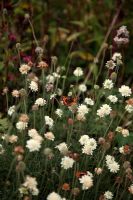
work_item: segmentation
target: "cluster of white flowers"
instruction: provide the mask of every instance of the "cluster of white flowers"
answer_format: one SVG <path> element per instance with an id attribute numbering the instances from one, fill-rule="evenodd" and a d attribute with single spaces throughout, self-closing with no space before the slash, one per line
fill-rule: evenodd
<path id="1" fill-rule="evenodd" d="M 67 156 L 64 156 L 61 161 L 61 167 L 65 169 L 67 169 L 72 168 L 75 161 L 71 158 Z"/>
<path id="2" fill-rule="evenodd" d="M 74 70 L 73 74 L 77 77 L 79 77 L 83 75 L 83 70 L 79 67 L 78 67 Z"/>
<path id="3" fill-rule="evenodd" d="M 64 155 L 66 155 L 68 152 L 68 148 L 66 143 L 64 142 L 62 143 L 61 143 L 54 148 L 57 148 L 60 152 L 61 153 Z"/>
<path id="4" fill-rule="evenodd" d="M 80 144 L 83 145 L 82 152 L 83 153 L 88 155 L 92 155 L 94 150 L 96 149 L 97 145 L 96 140 L 93 138 L 89 138 L 89 136 L 88 135 L 84 135 L 80 137 L 82 138 L 79 139 Z"/>
<path id="5" fill-rule="evenodd" d="M 45 124 L 49 126 L 49 128 L 52 128 L 54 123 L 53 119 L 48 116 L 45 116 Z"/>
<path id="6" fill-rule="evenodd" d="M 129 113 L 132 113 L 133 111 L 133 105 L 126 104 L 128 105 L 125 106 L 125 110 Z"/>
<path id="7" fill-rule="evenodd" d="M 26 146 L 29 150 L 30 152 L 39 151 L 40 147 L 41 149 L 41 144 L 43 139 L 38 133 L 36 130 L 37 129 L 32 129 L 28 131 L 28 135 L 32 138 L 28 140 L 27 139 Z"/>
<path id="8" fill-rule="evenodd" d="M 104 196 L 105 200 L 109 200 L 113 199 L 113 193 L 109 191 L 106 191 L 104 194 Z"/>
<path id="9" fill-rule="evenodd" d="M 82 104 L 78 106 L 77 111 L 79 117 L 84 119 L 86 114 L 89 112 L 89 109 L 86 105 Z"/>
<path id="10" fill-rule="evenodd" d="M 39 193 L 39 191 L 37 187 L 38 184 L 35 177 L 27 176 L 26 177 L 25 181 L 19 189 L 19 191 L 23 196 L 23 194 L 26 188 L 33 196 L 37 196 Z"/>
<path id="11" fill-rule="evenodd" d="M 44 134 L 44 137 L 49 140 L 54 141 L 55 137 L 53 133 L 52 132 L 48 132 Z"/>
<path id="12" fill-rule="evenodd" d="M 108 104 L 104 104 L 100 107 L 101 108 L 97 110 L 97 114 L 100 118 L 103 117 L 104 117 L 110 114 L 112 110 L 112 109 Z"/>
<path id="13" fill-rule="evenodd" d="M 58 193 L 54 192 L 52 192 L 47 196 L 47 200 L 66 200 L 66 199 L 61 197 Z"/>
<path id="14" fill-rule="evenodd" d="M 122 85 L 119 89 L 119 91 L 123 97 L 127 97 L 131 95 L 132 93 L 131 88 L 130 90 L 129 86 Z"/>
<path id="15" fill-rule="evenodd" d="M 106 79 L 103 84 L 104 89 L 110 89 L 108 90 L 112 89 L 114 84 L 113 84 L 112 80 L 108 79 Z"/>
<path id="16" fill-rule="evenodd" d="M 87 190 L 93 186 L 93 177 L 92 173 L 88 172 L 86 173 L 88 174 L 81 176 L 83 177 L 79 178 L 80 183 L 82 184 L 82 188 L 83 190 Z"/>
<path id="17" fill-rule="evenodd" d="M 46 104 L 46 100 L 42 98 L 38 98 L 37 100 L 36 98 L 35 105 L 40 106 L 44 106 Z"/>
<path id="18" fill-rule="evenodd" d="M 29 86 L 29 88 L 30 88 L 32 92 L 37 92 L 38 90 L 38 86 L 37 82 L 33 81 L 32 80 Z"/>
<path id="19" fill-rule="evenodd" d="M 106 158 L 106 164 L 108 168 L 110 171 L 110 172 L 115 173 L 117 173 L 119 171 L 120 165 L 116 162 L 114 157 L 109 155 L 107 155 Z"/>
<path id="20" fill-rule="evenodd" d="M 92 106 L 94 105 L 94 101 L 90 98 L 85 98 L 84 101 L 85 104 Z"/>
<path id="21" fill-rule="evenodd" d="M 110 101 L 111 102 L 114 104 L 118 101 L 118 98 L 114 95 L 110 95 L 107 97 Z"/>
<path id="22" fill-rule="evenodd" d="M 61 118 L 63 114 L 63 111 L 60 109 L 56 109 L 55 113 L 57 116 Z"/>
<path id="23" fill-rule="evenodd" d="M 21 131 L 26 129 L 28 126 L 28 122 L 18 121 L 16 124 L 16 128 Z"/>
<path id="24" fill-rule="evenodd" d="M 31 67 L 30 66 L 26 64 L 22 64 L 19 69 L 19 70 L 21 73 L 22 74 L 26 74 L 30 71 Z"/>
<path id="25" fill-rule="evenodd" d="M 87 88 L 85 84 L 80 84 L 79 87 L 79 91 L 84 92 L 88 91 L 87 90 Z"/>
<path id="26" fill-rule="evenodd" d="M 53 84 L 55 81 L 55 77 L 54 76 L 49 74 L 46 78 L 47 83 L 49 83 Z"/>
<path id="27" fill-rule="evenodd" d="M 13 106 L 11 106 L 8 110 L 8 115 L 11 116 L 12 116 L 15 111 L 15 107 L 16 108 L 14 104 Z"/>

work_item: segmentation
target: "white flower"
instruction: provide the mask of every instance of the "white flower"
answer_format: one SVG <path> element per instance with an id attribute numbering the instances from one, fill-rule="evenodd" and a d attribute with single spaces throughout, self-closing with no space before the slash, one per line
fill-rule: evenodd
<path id="1" fill-rule="evenodd" d="M 88 174 L 89 175 L 84 175 L 79 179 L 81 184 L 82 184 L 82 189 L 85 190 L 86 190 L 92 187 L 93 185 L 93 181 L 92 177 Z"/>
<path id="2" fill-rule="evenodd" d="M 133 185 L 132 183 L 128 189 L 131 194 L 133 194 Z"/>
<path id="3" fill-rule="evenodd" d="M 54 192 L 50 193 L 47 197 L 47 200 L 62 200 L 61 196 L 58 194 Z"/>
<path id="4" fill-rule="evenodd" d="M 54 93 L 50 95 L 50 100 L 56 97 L 57 95 L 58 94 Z"/>
<path id="5" fill-rule="evenodd" d="M 82 104 L 78 106 L 78 111 L 77 109 L 78 114 L 80 114 L 84 115 L 88 113 L 89 111 L 89 109 L 86 105 Z"/>
<path id="6" fill-rule="evenodd" d="M 88 135 L 84 135 L 82 136 L 81 136 L 79 141 L 81 145 L 85 145 L 88 141 L 89 140 L 89 136 Z"/>
<path id="7" fill-rule="evenodd" d="M 83 70 L 79 67 L 78 67 L 74 70 L 73 74 L 77 77 L 79 77 L 83 75 Z"/>
<path id="8" fill-rule="evenodd" d="M 82 153 L 89 155 L 92 155 L 94 150 L 96 149 L 97 145 L 96 141 L 94 140 L 96 139 L 90 138 L 89 138 L 84 145 L 82 149 Z"/>
<path id="9" fill-rule="evenodd" d="M 122 55 L 119 53 L 114 53 L 112 57 L 113 62 L 114 61 L 117 61 L 117 59 L 120 60 L 122 59 Z"/>
<path id="10" fill-rule="evenodd" d="M 10 143 L 14 143 L 18 141 L 18 136 L 17 136 L 13 134 L 14 135 L 10 135 L 8 139 L 8 140 Z"/>
<path id="11" fill-rule="evenodd" d="M 16 128 L 21 131 L 26 129 L 28 126 L 28 124 L 29 123 L 20 121 L 16 123 Z"/>
<path id="12" fill-rule="evenodd" d="M 112 80 L 108 79 L 106 79 L 103 84 L 104 89 L 112 89 L 113 88 L 113 84 Z"/>
<path id="13" fill-rule="evenodd" d="M 61 162 L 61 166 L 62 168 L 67 169 L 72 168 L 75 161 L 71 158 L 67 156 L 66 156 L 62 158 Z"/>
<path id="14" fill-rule="evenodd" d="M 27 176 L 26 175 L 26 180 L 25 181 L 22 185 L 28 189 L 32 194 L 32 195 L 37 196 L 39 192 L 38 188 L 37 187 L 38 184 L 35 177 Z"/>
<path id="15" fill-rule="evenodd" d="M 52 128 L 54 123 L 53 119 L 48 116 L 45 116 L 45 124 L 49 126 L 49 128 Z"/>
<path id="16" fill-rule="evenodd" d="M 60 78 L 60 75 L 58 73 L 54 72 L 53 71 L 53 76 L 56 78 Z"/>
<path id="17" fill-rule="evenodd" d="M 15 111 L 15 105 L 11 106 L 8 110 L 8 115 L 11 116 L 12 116 L 12 115 Z"/>
<path id="18" fill-rule="evenodd" d="M 39 151 L 39 150 L 41 147 L 41 142 L 39 140 L 33 139 L 29 139 L 31 140 L 27 140 L 26 145 L 26 146 L 29 150 L 30 152 Z"/>
<path id="19" fill-rule="evenodd" d="M 48 83 L 52 83 L 52 85 L 55 81 L 55 77 L 52 75 L 48 75 L 46 78 L 46 79 Z"/>
<path id="20" fill-rule="evenodd" d="M 125 137 L 129 136 L 129 130 L 127 129 L 122 129 L 121 134 L 122 132 L 123 137 Z"/>
<path id="21" fill-rule="evenodd" d="M 60 152 L 61 153 L 64 155 L 68 153 L 68 148 L 66 143 L 64 142 L 62 143 L 61 143 L 54 148 L 57 148 Z"/>
<path id="22" fill-rule="evenodd" d="M 107 155 L 106 158 L 106 164 L 108 168 L 110 171 L 110 172 L 115 173 L 117 173 L 119 171 L 120 165 L 116 162 L 114 157 L 109 155 Z"/>
<path id="23" fill-rule="evenodd" d="M 28 135 L 33 139 L 39 141 L 37 142 L 42 142 L 43 139 L 42 136 L 39 135 L 36 129 L 31 129 L 28 131 Z"/>
<path id="24" fill-rule="evenodd" d="M 123 85 L 122 85 L 120 89 L 119 87 L 119 91 L 123 97 L 127 97 L 131 95 L 132 93 L 131 89 L 127 86 Z"/>
<path id="25" fill-rule="evenodd" d="M 116 103 L 118 100 L 118 98 L 114 95 L 110 95 L 107 97 L 112 103 Z"/>
<path id="26" fill-rule="evenodd" d="M 125 109 L 128 113 L 132 113 L 133 111 L 133 106 L 131 105 L 127 105 L 126 104 Z"/>
<path id="27" fill-rule="evenodd" d="M 44 134 L 44 136 L 46 139 L 54 141 L 55 137 L 53 133 L 52 132 L 48 132 Z"/>
<path id="28" fill-rule="evenodd" d="M 112 108 L 107 104 L 103 104 L 100 108 L 100 109 L 97 110 L 97 114 L 99 117 L 103 117 L 109 115 L 111 112 Z"/>
<path id="29" fill-rule="evenodd" d="M 124 150 L 124 146 L 123 146 L 119 148 L 119 152 L 122 154 L 125 154 Z"/>
<path id="30" fill-rule="evenodd" d="M 105 199 L 108 200 L 109 200 L 113 199 L 113 193 L 109 191 L 106 191 L 104 194 Z"/>
<path id="31" fill-rule="evenodd" d="M 88 91 L 87 90 L 87 88 L 85 84 L 80 84 L 79 87 L 79 91 L 84 92 Z"/>
<path id="32" fill-rule="evenodd" d="M 22 64 L 19 69 L 19 70 L 21 73 L 22 74 L 27 74 L 28 72 L 29 70 L 30 72 L 31 67 L 30 66 L 26 64 Z"/>
<path id="33" fill-rule="evenodd" d="M 63 111 L 60 109 L 56 109 L 55 113 L 57 114 L 55 115 L 59 115 L 57 116 L 61 118 L 63 114 Z"/>
<path id="34" fill-rule="evenodd" d="M 88 105 L 93 106 L 94 105 L 94 101 L 90 98 L 85 98 L 84 103 L 86 103 Z"/>
<path id="35" fill-rule="evenodd" d="M 42 98 L 38 98 L 35 102 L 35 105 L 42 106 L 44 106 L 46 104 L 46 100 Z"/>
<path id="36" fill-rule="evenodd" d="M 105 66 L 109 69 L 114 69 L 116 65 L 113 60 L 110 60 L 106 62 Z"/>
<path id="37" fill-rule="evenodd" d="M 31 81 L 30 86 L 29 84 L 29 88 L 30 88 L 32 92 L 37 92 L 38 90 L 38 85 L 35 81 Z"/>

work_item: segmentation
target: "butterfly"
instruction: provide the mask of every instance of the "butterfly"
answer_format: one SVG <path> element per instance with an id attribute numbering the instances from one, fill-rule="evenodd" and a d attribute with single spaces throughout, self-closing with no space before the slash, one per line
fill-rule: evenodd
<path id="1" fill-rule="evenodd" d="M 61 100 L 62 100 L 64 105 L 68 106 L 72 106 L 77 104 L 77 99 L 79 98 L 75 97 L 63 96 L 62 96 Z"/>

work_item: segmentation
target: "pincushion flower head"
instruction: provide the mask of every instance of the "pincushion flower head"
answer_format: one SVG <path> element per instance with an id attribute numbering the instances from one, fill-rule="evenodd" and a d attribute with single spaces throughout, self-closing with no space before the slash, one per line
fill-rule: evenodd
<path id="1" fill-rule="evenodd" d="M 79 180 L 82 185 L 82 189 L 84 190 L 87 190 L 91 188 L 93 185 L 93 181 L 92 176 L 93 178 L 92 174 L 87 172 L 87 175 L 83 175 L 80 179 L 79 177 Z"/>
<path id="2" fill-rule="evenodd" d="M 85 84 L 80 84 L 79 87 L 79 91 L 84 92 L 88 91 L 87 90 L 87 88 Z"/>
<path id="3" fill-rule="evenodd" d="M 114 157 L 109 155 L 107 155 L 106 158 L 106 164 L 107 166 L 110 171 L 110 172 L 115 173 L 117 173 L 119 171 L 120 167 L 120 165 L 116 162 Z"/>
<path id="4" fill-rule="evenodd" d="M 110 101 L 111 102 L 114 104 L 118 101 L 118 98 L 114 95 L 110 95 L 107 97 Z"/>
<path id="5" fill-rule="evenodd" d="M 61 143 L 54 148 L 57 148 L 60 152 L 61 153 L 64 155 L 66 155 L 68 152 L 68 148 L 66 143 L 64 142 L 62 143 Z"/>
<path id="6" fill-rule="evenodd" d="M 123 85 L 119 88 L 119 91 L 123 97 L 127 97 L 131 95 L 132 93 L 131 88 L 130 90 L 129 86 Z"/>
<path id="7" fill-rule="evenodd" d="M 104 194 L 105 200 L 109 200 L 113 199 L 113 193 L 109 191 L 106 191 Z"/>
<path id="8" fill-rule="evenodd" d="M 30 86 L 29 84 L 29 88 L 30 88 L 32 92 L 37 92 L 38 90 L 38 85 L 35 81 L 31 81 Z"/>
<path id="9" fill-rule="evenodd" d="M 78 67 L 74 70 L 73 74 L 77 77 L 79 77 L 83 75 L 83 70 L 79 67 Z"/>
<path id="10" fill-rule="evenodd" d="M 19 69 L 19 70 L 21 73 L 22 74 L 26 74 L 30 71 L 31 67 L 30 66 L 26 64 L 22 64 Z"/>
<path id="11" fill-rule="evenodd" d="M 97 115 L 101 118 L 106 116 L 110 114 L 112 110 L 112 109 L 108 104 L 104 104 L 100 107 L 101 108 L 97 110 Z"/>
<path id="12" fill-rule="evenodd" d="M 62 158 L 61 163 L 61 167 L 67 170 L 67 169 L 72 168 L 75 161 L 71 158 L 67 156 L 66 156 Z"/>
<path id="13" fill-rule="evenodd" d="M 55 137 L 53 133 L 52 132 L 48 132 L 44 134 L 44 137 L 49 140 L 54 141 Z"/>
<path id="14" fill-rule="evenodd" d="M 54 123 L 53 119 L 48 116 L 45 116 L 45 124 L 49 126 L 49 128 L 52 128 Z"/>
<path id="15" fill-rule="evenodd" d="M 106 79 L 103 84 L 104 89 L 109 89 L 109 90 L 113 88 L 113 84 L 112 80 L 108 79 Z"/>
<path id="16" fill-rule="evenodd" d="M 29 150 L 30 152 L 39 151 L 41 147 L 41 142 L 39 140 L 33 139 L 29 139 L 28 141 L 27 139 L 26 146 Z"/>
<path id="17" fill-rule="evenodd" d="M 88 105 L 93 106 L 94 104 L 94 100 L 90 99 L 92 98 L 87 98 L 87 96 L 84 100 L 84 103 Z"/>
<path id="18" fill-rule="evenodd" d="M 46 104 L 46 100 L 42 98 L 38 98 L 37 100 L 36 98 L 35 105 L 40 106 L 44 106 Z"/>
<path id="19" fill-rule="evenodd" d="M 47 200 L 66 200 L 66 199 L 61 197 L 58 193 L 54 192 L 52 192 L 47 196 Z"/>

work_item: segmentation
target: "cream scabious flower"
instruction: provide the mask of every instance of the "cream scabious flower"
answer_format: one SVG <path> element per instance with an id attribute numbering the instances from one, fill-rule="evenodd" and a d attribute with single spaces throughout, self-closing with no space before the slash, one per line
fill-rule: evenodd
<path id="1" fill-rule="evenodd" d="M 20 121 L 16 123 L 16 128 L 21 131 L 26 129 L 28 127 L 28 123 L 26 122 Z"/>
<path id="2" fill-rule="evenodd" d="M 38 98 L 37 100 L 36 98 L 35 105 L 40 106 L 44 106 L 46 104 L 46 100 L 42 98 Z"/>
<path id="3" fill-rule="evenodd" d="M 87 135 L 82 135 L 79 140 L 79 141 L 81 145 L 85 145 L 88 141 L 89 140 L 89 136 Z"/>
<path id="4" fill-rule="evenodd" d="M 120 165 L 116 162 L 114 157 L 109 155 L 107 155 L 106 158 L 106 164 L 108 168 L 110 171 L 110 172 L 115 173 L 117 173 L 119 171 Z"/>
<path id="5" fill-rule="evenodd" d="M 85 105 L 84 104 L 80 104 L 78 107 L 78 111 L 77 109 L 78 114 L 80 114 L 84 115 L 88 113 L 89 112 L 89 108 Z"/>
<path id="6" fill-rule="evenodd" d="M 110 102 L 114 103 L 113 104 L 117 102 L 118 100 L 118 98 L 114 95 L 110 95 L 107 97 L 110 101 Z"/>
<path id="7" fill-rule="evenodd" d="M 30 129 L 28 132 L 28 134 L 31 138 L 40 142 L 42 142 L 43 139 L 42 136 L 40 136 L 36 129 Z"/>
<path id="8" fill-rule="evenodd" d="M 113 88 L 113 84 L 112 80 L 108 79 L 106 79 L 103 84 L 104 89 L 109 89 L 109 90 Z"/>
<path id="9" fill-rule="evenodd" d="M 113 61 L 117 61 L 117 59 L 120 60 L 122 59 L 122 57 L 121 53 L 116 52 L 116 53 L 113 54 L 112 59 Z"/>
<path id="10" fill-rule="evenodd" d="M 55 113 L 57 116 L 61 118 L 63 114 L 63 111 L 60 109 L 56 109 Z"/>
<path id="11" fill-rule="evenodd" d="M 125 137 L 129 136 L 129 130 L 127 129 L 122 129 L 121 134 L 122 132 L 123 137 Z"/>
<path id="12" fill-rule="evenodd" d="M 127 105 L 126 104 L 125 109 L 128 113 L 132 113 L 133 111 L 133 105 Z"/>
<path id="13" fill-rule="evenodd" d="M 131 88 L 130 90 L 129 86 L 123 85 L 119 88 L 119 91 L 123 97 L 127 97 L 131 95 L 132 93 Z"/>
<path id="14" fill-rule="evenodd" d="M 48 116 L 45 116 L 45 124 L 49 126 L 49 128 L 52 128 L 54 123 L 53 119 Z"/>
<path id="15" fill-rule="evenodd" d="M 13 106 L 9 107 L 8 111 L 8 115 L 11 116 L 12 116 L 15 111 L 15 107 L 16 108 L 14 104 Z"/>
<path id="16" fill-rule="evenodd" d="M 28 141 L 27 139 L 26 146 L 29 150 L 30 152 L 39 151 L 41 147 L 41 142 L 39 140 L 33 139 L 29 139 Z"/>
<path id="17" fill-rule="evenodd" d="M 67 169 L 72 168 L 75 161 L 71 158 L 67 156 L 66 156 L 62 158 L 61 162 L 61 166 L 62 168 Z"/>
<path id="18" fill-rule="evenodd" d="M 85 98 L 84 103 L 86 103 L 88 105 L 93 106 L 94 105 L 94 101 L 90 98 Z"/>
<path id="19" fill-rule="evenodd" d="M 109 191 L 106 191 L 104 194 L 105 200 L 109 200 L 113 199 L 113 193 Z"/>
<path id="20" fill-rule="evenodd" d="M 100 107 L 101 108 L 97 110 L 97 115 L 100 117 L 104 117 L 110 114 L 112 109 L 108 104 L 104 104 Z"/>
<path id="21" fill-rule="evenodd" d="M 38 90 L 38 85 L 35 81 L 31 81 L 30 86 L 29 84 L 29 88 L 30 88 L 32 92 L 37 92 Z"/>
<path id="22" fill-rule="evenodd" d="M 44 134 L 44 137 L 49 140 L 54 141 L 55 137 L 53 133 L 52 132 L 48 132 Z"/>
<path id="23" fill-rule="evenodd" d="M 54 192 L 50 193 L 47 197 L 47 200 L 65 200 L 65 198 L 63 198 L 58 194 L 59 193 Z"/>
<path id="24" fill-rule="evenodd" d="M 26 74 L 30 71 L 31 67 L 30 66 L 26 64 L 22 64 L 19 69 L 19 70 L 21 73 L 22 74 Z"/>
<path id="25" fill-rule="evenodd" d="M 78 67 L 74 70 L 73 74 L 77 77 L 79 77 L 83 75 L 83 70 L 79 67 Z"/>
<path id="26" fill-rule="evenodd" d="M 91 177 L 88 173 L 87 175 L 83 175 L 79 180 L 82 185 L 82 189 L 85 190 L 87 190 L 93 186 L 93 182 L 92 175 Z"/>
<path id="27" fill-rule="evenodd" d="M 79 87 L 79 91 L 84 92 L 88 91 L 87 90 L 87 88 L 85 84 L 80 84 Z"/>
<path id="28" fill-rule="evenodd" d="M 64 142 L 62 143 L 61 143 L 54 148 L 57 148 L 60 152 L 61 153 L 64 155 L 66 155 L 68 152 L 68 148 L 66 143 Z"/>

